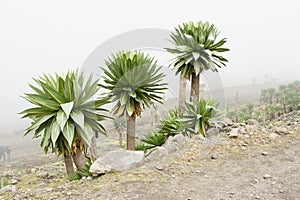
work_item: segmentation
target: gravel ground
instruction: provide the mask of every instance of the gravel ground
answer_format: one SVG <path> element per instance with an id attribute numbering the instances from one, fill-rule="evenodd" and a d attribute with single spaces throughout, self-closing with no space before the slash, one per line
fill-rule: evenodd
<path id="1" fill-rule="evenodd" d="M 100 177 L 95 177 L 91 180 L 87 179 L 69 182 L 65 176 L 63 163 L 59 158 L 49 155 L 40 154 L 37 156 L 21 160 L 16 159 L 10 162 L 0 164 L 1 174 L 5 181 L 15 182 L 10 191 L 6 192 L 0 192 L 0 199 L 113 199 L 117 200 L 134 199 L 170 199 L 174 200 L 227 199 L 300 199 L 300 126 L 296 125 L 294 133 L 286 135 L 279 135 L 275 139 L 269 140 L 270 132 L 259 131 L 255 134 L 240 135 L 238 138 L 218 137 L 202 140 L 196 138 L 192 139 L 175 153 L 146 162 L 143 166 L 128 171 L 108 174 Z"/>

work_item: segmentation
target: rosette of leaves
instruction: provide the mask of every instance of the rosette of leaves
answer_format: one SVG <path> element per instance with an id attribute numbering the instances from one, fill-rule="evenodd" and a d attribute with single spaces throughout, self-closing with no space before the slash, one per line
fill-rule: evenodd
<path id="1" fill-rule="evenodd" d="M 26 129 L 25 135 L 33 131 L 33 138 L 37 138 L 41 137 L 41 146 L 46 154 L 49 149 L 58 155 L 64 155 L 67 172 L 69 176 L 74 172 L 73 161 L 79 170 L 85 169 L 86 159 L 83 154 L 83 150 L 90 146 L 92 138 L 95 132 L 105 133 L 105 129 L 100 122 L 107 117 L 103 113 L 108 111 L 101 107 L 109 102 L 108 98 L 94 99 L 94 98 L 99 89 L 97 84 L 98 80 L 94 81 L 92 75 L 85 82 L 83 73 L 79 73 L 76 69 L 76 71 L 69 71 L 65 76 L 55 75 L 57 76 L 45 75 L 35 80 L 36 85 L 29 85 L 34 92 L 25 94 L 24 98 L 35 106 L 21 112 L 23 118 L 29 118 L 32 122 L 30 126 Z"/>
<path id="2" fill-rule="evenodd" d="M 104 72 L 103 78 L 104 82 L 101 86 L 108 90 L 108 96 L 112 98 L 112 102 L 115 102 L 115 106 L 113 107 L 112 112 L 119 117 L 123 116 L 127 116 L 127 149 L 131 150 L 135 150 L 135 136 L 136 116 L 140 116 L 144 107 L 150 107 L 154 101 L 162 103 L 162 94 L 164 94 L 164 90 L 167 89 L 162 81 L 165 75 L 160 72 L 161 67 L 159 67 L 153 57 L 138 51 L 123 51 L 111 56 L 106 62 L 106 68 L 102 68 Z"/>
<path id="3" fill-rule="evenodd" d="M 191 133 L 198 134 L 202 134 L 204 137 L 206 134 L 206 132 L 211 122 L 211 119 L 217 116 L 218 112 L 217 108 L 218 104 L 213 100 L 208 100 L 202 99 L 199 101 L 197 101 L 193 99 L 192 102 L 187 102 L 185 108 L 185 114 L 182 119 L 182 122 L 186 124 L 187 128 L 188 127 L 186 131 Z"/>

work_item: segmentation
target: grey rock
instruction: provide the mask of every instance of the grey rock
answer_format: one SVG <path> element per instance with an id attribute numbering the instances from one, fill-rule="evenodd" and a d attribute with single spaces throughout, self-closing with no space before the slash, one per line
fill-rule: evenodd
<path id="1" fill-rule="evenodd" d="M 260 153 L 264 156 L 266 156 L 270 154 L 267 152 L 264 152 Z"/>
<path id="2" fill-rule="evenodd" d="M 211 153 L 211 159 L 218 159 L 218 154 L 217 153 L 213 153 L 212 155 Z"/>
<path id="3" fill-rule="evenodd" d="M 0 189 L 0 193 L 9 192 L 16 193 L 18 191 L 17 186 L 13 185 L 8 185 Z"/>
<path id="4" fill-rule="evenodd" d="M 161 159 L 166 156 L 167 156 L 169 152 L 168 151 L 165 147 L 161 147 L 161 146 L 159 147 L 155 147 L 153 151 L 148 155 L 147 155 L 145 159 L 147 162 L 151 160 L 154 160 Z"/>
<path id="5" fill-rule="evenodd" d="M 227 133 L 231 131 L 233 129 L 229 126 L 227 126 L 223 128 L 222 131 L 222 132 L 226 132 Z"/>
<path id="6" fill-rule="evenodd" d="M 98 158 L 91 166 L 90 171 L 92 173 L 99 174 L 103 174 L 114 171 L 122 171 L 127 170 L 133 167 L 136 167 L 142 164 L 144 159 L 144 152 L 140 151 L 119 150 L 117 150 L 108 153 L 102 157 Z"/>
<path id="7" fill-rule="evenodd" d="M 44 190 L 47 192 L 52 192 L 53 190 L 54 189 L 49 187 Z"/>
<path id="8" fill-rule="evenodd" d="M 237 138 L 239 134 L 238 135 L 238 130 L 240 129 L 237 128 L 235 128 L 231 130 L 228 134 L 229 138 Z"/>
<path id="9" fill-rule="evenodd" d="M 246 132 L 245 127 L 239 127 L 238 133 L 239 131 L 240 134 L 244 134 L 243 135 L 247 133 L 247 130 Z"/>
<path id="10" fill-rule="evenodd" d="M 236 128 L 240 127 L 240 124 L 238 123 L 233 123 L 235 124 L 231 125 L 232 128 Z"/>
<path id="11" fill-rule="evenodd" d="M 34 174 L 39 170 L 36 168 L 32 168 L 31 171 L 32 174 Z"/>
<path id="12" fill-rule="evenodd" d="M 266 174 L 262 177 L 265 179 L 271 179 L 273 177 L 269 174 Z"/>
<path id="13" fill-rule="evenodd" d="M 198 141 L 201 140 L 202 142 L 205 138 L 203 135 L 199 134 L 197 135 L 196 135 L 190 139 L 192 139 L 192 140 L 188 142 Z"/>
<path id="14" fill-rule="evenodd" d="M 187 141 L 186 137 L 181 134 L 178 134 L 172 137 L 169 137 L 167 140 L 162 146 L 163 147 L 166 149 L 167 149 L 168 153 L 172 153 L 178 150 L 181 146 L 182 145 Z"/>
<path id="15" fill-rule="evenodd" d="M 218 128 L 214 127 L 212 128 L 211 128 L 206 132 L 206 136 L 208 137 L 212 137 L 217 136 L 220 134 L 220 130 Z"/>
<path id="16" fill-rule="evenodd" d="M 259 124 L 259 122 L 257 120 L 253 119 L 249 119 L 249 121 L 248 119 L 246 123 L 247 125 L 251 125 L 258 126 Z"/>
<path id="17" fill-rule="evenodd" d="M 273 141 L 279 136 L 275 133 L 271 133 L 269 136 L 269 140 Z"/>
<path id="18" fill-rule="evenodd" d="M 284 127 L 277 127 L 276 129 L 276 133 L 281 134 L 279 135 L 283 135 L 288 134 L 288 130 Z"/>
<path id="19" fill-rule="evenodd" d="M 254 133 L 255 131 L 255 126 L 253 125 L 246 125 L 245 128 L 246 132 L 249 133 Z"/>
<path id="20" fill-rule="evenodd" d="M 14 185 L 18 183 L 18 180 L 14 179 L 12 179 L 11 182 L 12 185 Z"/>
<path id="21" fill-rule="evenodd" d="M 85 179 L 88 181 L 92 180 L 92 177 L 90 176 Z"/>
<path id="22" fill-rule="evenodd" d="M 226 118 L 222 121 L 224 122 L 226 126 L 230 126 L 233 125 L 233 121 L 231 119 L 227 118 Z"/>

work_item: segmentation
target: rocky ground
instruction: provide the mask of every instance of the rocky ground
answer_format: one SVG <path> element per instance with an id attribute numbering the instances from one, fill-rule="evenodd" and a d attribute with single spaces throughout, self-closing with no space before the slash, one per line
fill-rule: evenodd
<path id="1" fill-rule="evenodd" d="M 68 181 L 65 175 L 63 162 L 58 158 L 54 156 L 40 154 L 27 160 L 19 160 L 3 163 L 0 166 L 2 181 L 6 186 L 0 190 L 0 199 L 123 199 L 170 199 L 174 200 L 189 199 L 284 199 L 300 199 L 300 121 L 300 115 L 297 111 L 282 117 L 265 127 L 257 124 L 255 120 L 251 120 L 246 124 L 235 124 L 226 119 L 222 126 L 210 131 L 208 139 L 197 136 L 190 139 L 179 140 L 172 138 L 165 146 L 160 148 L 148 156 L 142 166 L 123 172 L 116 172 L 97 177 L 86 177 L 78 181 Z"/>

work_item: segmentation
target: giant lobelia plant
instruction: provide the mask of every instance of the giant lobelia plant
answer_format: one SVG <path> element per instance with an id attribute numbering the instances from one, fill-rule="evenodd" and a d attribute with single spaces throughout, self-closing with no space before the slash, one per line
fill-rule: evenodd
<path id="1" fill-rule="evenodd" d="M 176 71 L 176 75 L 180 73 L 182 78 L 183 77 L 188 80 L 192 79 L 191 80 L 191 97 L 198 101 L 200 97 L 200 75 L 203 71 L 210 70 L 216 72 L 218 71 L 218 68 L 225 67 L 228 60 L 223 57 L 222 53 L 229 51 L 229 49 L 223 47 L 227 40 L 226 38 L 219 40 L 217 38 L 219 33 L 215 25 L 200 21 L 196 23 L 191 22 L 187 23 L 183 23 L 183 25 L 179 25 L 171 35 L 171 39 L 170 41 L 174 44 L 174 48 L 166 48 L 167 51 L 175 55 L 174 63 L 174 67 Z"/>
<path id="2" fill-rule="evenodd" d="M 112 110 L 116 116 L 120 117 L 125 115 L 127 118 L 127 149 L 131 150 L 135 150 L 135 135 L 136 117 L 141 115 L 143 108 L 151 106 L 154 101 L 162 103 L 162 94 L 164 94 L 164 90 L 167 89 L 162 81 L 164 74 L 160 72 L 161 67 L 158 67 L 157 62 L 153 58 L 148 55 L 138 51 L 129 51 L 123 52 L 123 51 L 114 55 L 106 61 L 106 68 L 102 68 L 104 72 L 104 77 L 103 75 L 104 82 L 101 86 L 108 90 L 108 96 L 111 97 L 115 105 Z"/>
<path id="3" fill-rule="evenodd" d="M 100 122 L 107 117 L 102 113 L 107 111 L 101 107 L 110 101 L 106 98 L 98 99 L 94 99 L 95 95 L 98 91 L 98 81 L 93 81 L 92 74 L 86 82 L 83 74 L 76 71 L 70 71 L 64 76 L 60 76 L 56 74 L 57 76 L 45 75 L 35 80 L 36 86 L 29 84 L 34 92 L 25 94 L 24 98 L 35 106 L 21 112 L 23 118 L 29 118 L 32 122 L 30 126 L 26 129 L 25 135 L 33 131 L 33 138 L 41 137 L 41 146 L 46 154 L 49 149 L 58 155 L 63 155 L 68 176 L 71 176 L 74 172 L 73 161 L 79 171 L 84 169 L 87 161 L 86 157 L 83 153 L 85 149 L 91 145 L 92 138 L 95 132 L 105 133 L 105 129 Z"/>

